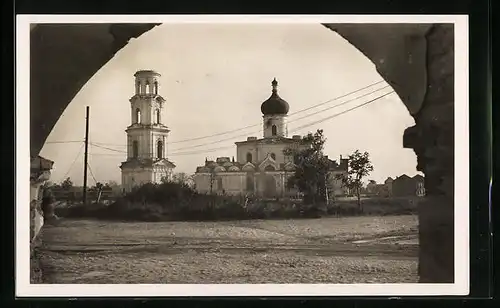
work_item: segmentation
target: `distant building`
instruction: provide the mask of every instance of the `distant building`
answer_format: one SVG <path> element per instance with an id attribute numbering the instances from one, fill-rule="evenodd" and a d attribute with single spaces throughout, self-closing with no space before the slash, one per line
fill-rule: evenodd
<path id="1" fill-rule="evenodd" d="M 421 197 L 425 196 L 424 176 L 419 175 L 415 175 L 414 177 L 410 177 L 405 174 L 403 174 L 392 181 L 392 193 L 394 197 L 417 196 Z"/>
<path id="2" fill-rule="evenodd" d="M 308 148 L 310 145 L 303 142 L 302 137 L 297 134 L 288 139 L 287 132 L 286 119 L 289 108 L 289 104 L 279 96 L 277 89 L 278 83 L 275 78 L 272 82 L 272 95 L 261 106 L 261 111 L 263 115 L 263 138 L 248 137 L 246 141 L 236 142 L 236 159 L 227 157 L 220 157 L 215 160 L 206 160 L 204 165 L 197 167 L 194 177 L 196 190 L 203 193 L 234 194 L 250 194 L 270 198 L 292 196 L 297 195 L 297 190 L 286 187 L 287 179 L 294 174 L 295 168 L 293 157 L 285 155 L 282 151 L 289 147 L 298 150 Z M 329 184 L 330 195 L 339 195 L 344 193 L 341 182 L 334 177 L 340 173 L 347 172 L 347 159 L 341 159 L 339 163 L 331 159 L 331 180 Z"/>
<path id="3" fill-rule="evenodd" d="M 391 196 L 390 186 L 386 183 L 387 181 L 382 184 L 377 184 L 374 180 L 370 180 L 366 188 L 366 194 L 369 195 L 384 197 L 388 197 Z"/>
<path id="4" fill-rule="evenodd" d="M 390 177 L 388 177 L 384 182 L 385 185 L 387 189 L 387 192 L 388 196 L 392 196 L 393 194 L 393 189 L 392 191 L 393 186 L 393 182 L 394 180 Z"/>
<path id="5" fill-rule="evenodd" d="M 130 99 L 131 107 L 131 125 L 127 127 L 126 131 L 127 135 L 127 160 L 120 165 L 122 173 L 122 186 L 125 192 L 131 191 L 133 187 L 142 185 L 148 183 L 160 183 L 163 178 L 170 179 L 175 165 L 166 158 L 166 144 L 168 135 L 170 131 L 168 127 L 163 124 L 162 113 L 166 101 L 163 97 L 159 95 L 159 80 L 160 74 L 156 72 L 148 70 L 142 70 L 135 73 L 135 95 Z"/>
<path id="6" fill-rule="evenodd" d="M 376 181 L 372 180 L 370 180 L 366 187 L 366 193 L 369 194 L 377 194 L 377 189 L 380 184 L 377 184 Z"/>

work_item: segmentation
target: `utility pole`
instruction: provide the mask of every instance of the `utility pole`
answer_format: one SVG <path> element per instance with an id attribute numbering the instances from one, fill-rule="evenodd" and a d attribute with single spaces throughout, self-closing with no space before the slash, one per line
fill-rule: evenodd
<path id="1" fill-rule="evenodd" d="M 87 106 L 86 109 L 86 120 L 85 139 L 85 143 L 84 164 L 84 169 L 83 190 L 83 204 L 86 205 L 87 199 L 87 173 L 88 167 L 87 169 L 88 163 L 88 144 L 89 124 L 89 106 Z"/>

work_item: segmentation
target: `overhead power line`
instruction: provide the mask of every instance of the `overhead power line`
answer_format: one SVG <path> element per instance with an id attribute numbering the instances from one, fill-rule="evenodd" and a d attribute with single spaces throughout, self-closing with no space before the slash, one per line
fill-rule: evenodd
<path id="1" fill-rule="evenodd" d="M 217 151 L 223 149 L 228 149 L 233 148 L 233 145 L 229 146 L 226 146 L 222 147 L 205 149 L 193 151 L 181 152 L 177 152 L 169 153 L 169 156 L 174 156 L 189 155 L 203 153 L 208 152 L 212 152 Z M 121 154 L 100 153 L 89 153 L 89 155 L 94 156 L 116 156 L 123 157 L 123 155 Z M 125 154 L 128 152 L 124 151 L 113 150 L 113 151 Z M 102 148 L 104 148 L 97 145 L 92 144 L 90 145 Z"/>
<path id="2" fill-rule="evenodd" d="M 71 164 L 69 168 L 62 178 L 61 181 L 64 181 L 71 170 L 75 164 L 79 157 L 82 152 L 84 145 L 83 142 L 74 160 Z"/>
<path id="3" fill-rule="evenodd" d="M 382 79 L 381 81 L 375 82 L 371 84 L 347 93 L 328 100 L 300 110 L 294 112 L 289 114 L 289 117 L 318 107 L 329 103 L 346 97 L 353 94 L 364 90 L 374 86 L 386 82 Z M 243 127 L 214 134 L 197 137 L 180 140 L 176 141 L 171 141 L 167 143 L 171 144 L 184 143 L 186 142 L 200 140 L 219 136 L 237 132 L 250 128 L 260 126 L 263 124 L 261 123 L 250 125 Z M 126 144 L 116 144 L 93 142 L 99 145 L 122 146 L 126 146 Z M 388 87 L 390 86 L 386 86 L 369 93 L 370 94 Z M 333 106 L 341 106 L 348 102 L 345 102 L 338 105 Z M 190 148 L 188 147 L 184 147 L 183 148 L 179 148 L 176 150 Z M 289 121 L 289 123 L 298 120 L 298 119 L 294 119 L 296 120 Z M 366 95 L 356 97 L 358 98 L 362 97 Z M 299 119 L 305 118 L 303 117 Z M 258 131 L 261 132 L 262 130 Z"/>
<path id="4" fill-rule="evenodd" d="M 92 142 L 90 142 L 91 145 L 96 147 L 112 151 L 122 153 L 127 153 L 127 152 L 123 150 L 119 150 L 103 146 L 97 144 Z"/>
<path id="5" fill-rule="evenodd" d="M 92 169 L 90 165 L 90 163 L 87 164 L 88 169 L 90 172 L 93 179 L 96 185 L 98 182 L 95 177 L 93 173 Z"/>
<path id="6" fill-rule="evenodd" d="M 387 93 L 379 96 L 364 103 L 346 110 L 328 117 L 318 120 L 296 128 L 291 131 L 296 131 L 305 128 L 309 127 L 316 124 L 321 123 L 323 122 L 339 116 L 354 110 L 365 106 L 378 100 L 393 93 L 395 91 L 391 91 Z"/>
<path id="7" fill-rule="evenodd" d="M 361 91 L 371 87 L 379 84 L 385 82 L 384 79 L 380 81 L 376 82 L 366 86 L 358 89 L 336 97 L 315 105 L 308 107 L 307 108 L 290 113 L 288 116 L 292 116 L 296 114 L 304 112 L 326 104 L 346 97 L 350 95 Z M 199 140 L 214 137 L 239 131 L 249 128 L 259 126 L 263 124 L 259 123 L 257 124 L 251 125 L 234 130 L 230 130 L 216 134 L 199 137 L 187 139 L 176 141 L 169 142 L 169 144 L 183 143 L 185 142 Z"/>
<path id="8" fill-rule="evenodd" d="M 240 138 L 248 136 L 250 134 L 257 134 L 263 131 L 263 128 L 258 131 L 237 135 L 230 137 L 200 144 L 174 149 L 172 150 L 175 151 L 196 148 L 216 143 L 220 143 L 226 141 L 233 140 L 237 138 Z M 288 122 L 288 123 L 292 123 L 299 120 L 318 114 L 331 109 L 345 105 L 351 102 L 372 94 L 376 92 L 381 90 L 382 89 L 378 89 L 362 95 L 361 95 L 343 102 L 311 114 L 306 115 L 300 118 L 289 121 Z"/>
<path id="9" fill-rule="evenodd" d="M 305 116 L 288 121 L 288 124 L 314 115 L 319 114 L 332 109 L 343 106 L 351 102 L 369 95 L 382 90 L 383 90 L 390 87 L 389 86 L 385 86 L 385 87 L 380 88 L 370 92 L 371 93 L 364 94 L 335 105 L 326 108 L 315 112 L 310 114 L 305 115 Z"/>
<path id="10" fill-rule="evenodd" d="M 319 120 L 314 121 L 298 127 L 292 130 L 294 132 L 312 126 L 316 124 L 321 123 L 339 116 L 360 108 L 365 106 L 378 100 L 395 92 L 390 90 L 390 92 L 380 95 L 368 101 L 356 106 L 335 114 Z M 191 155 L 209 152 L 217 151 L 219 150 L 233 148 L 233 145 L 229 146 L 208 149 L 197 150 L 193 151 L 177 152 L 170 153 L 169 156 L 178 156 Z M 93 144 L 95 146 L 106 149 L 109 149 L 116 152 L 126 153 L 126 151 L 121 151 L 100 146 Z M 207 144 L 218 143 L 216 141 Z M 220 141 L 226 141 L 225 139 Z M 98 154 L 92 154 L 95 155 L 100 155 Z M 106 155 L 105 153 L 101 155 Z M 107 155 L 112 155 L 111 153 Z M 323 111 L 319 111 L 318 113 Z"/>
<path id="11" fill-rule="evenodd" d="M 222 147 L 214 148 L 203 150 L 183 152 L 175 152 L 168 155 L 172 156 L 180 156 L 197 154 L 209 152 L 212 152 L 224 149 L 229 149 L 234 148 L 234 145 L 230 145 L 232 146 L 226 146 Z"/>

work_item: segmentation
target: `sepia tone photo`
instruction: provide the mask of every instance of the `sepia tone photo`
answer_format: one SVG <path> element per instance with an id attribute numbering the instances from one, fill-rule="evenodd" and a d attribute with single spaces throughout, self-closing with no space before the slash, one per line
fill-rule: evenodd
<path id="1" fill-rule="evenodd" d="M 135 21 L 117 22 L 25 19 L 27 72 L 23 100 L 18 92 L 17 106 L 26 104 L 30 155 L 30 260 L 28 285 L 151 284 L 184 285 L 275 285 L 294 284 L 388 286 L 384 294 L 411 292 L 428 284 L 431 292 L 467 293 L 467 275 L 456 270 L 467 271 L 468 234 L 457 245 L 456 230 L 468 233 L 468 189 L 457 189 L 458 162 L 467 169 L 468 153 L 457 155 L 458 147 L 468 152 L 468 139 L 460 141 L 454 136 L 463 135 L 467 113 L 466 84 L 457 90 L 456 82 L 467 80 L 456 73 L 458 46 L 467 47 L 467 42 L 457 42 L 457 22 L 430 18 L 421 22 L 373 22 L 266 20 L 255 22 L 205 20 L 194 22 L 175 20 L 151 23 Z M 317 295 L 358 294 L 353 290 Z"/>

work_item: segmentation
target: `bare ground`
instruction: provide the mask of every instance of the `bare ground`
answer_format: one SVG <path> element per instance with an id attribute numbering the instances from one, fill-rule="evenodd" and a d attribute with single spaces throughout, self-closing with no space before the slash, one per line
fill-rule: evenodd
<path id="1" fill-rule="evenodd" d="M 148 223 L 109 222 L 85 220 L 60 220 L 57 225 L 45 227 L 42 235 L 43 245 L 40 252 L 44 283 L 247 283 L 418 283 L 417 269 L 418 255 L 417 229 L 418 225 L 417 216 L 386 216 L 382 217 L 363 217 L 286 220 L 266 220 L 219 222 L 170 222 Z"/>

